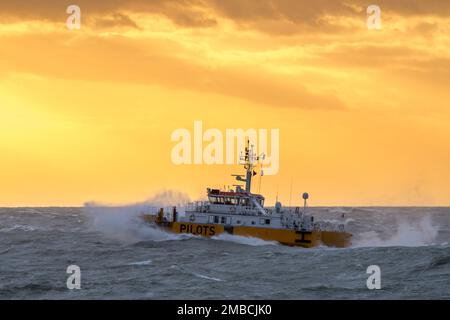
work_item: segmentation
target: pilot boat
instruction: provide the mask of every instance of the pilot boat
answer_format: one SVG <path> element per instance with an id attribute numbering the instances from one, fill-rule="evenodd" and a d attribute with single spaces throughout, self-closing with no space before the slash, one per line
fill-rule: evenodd
<path id="1" fill-rule="evenodd" d="M 233 175 L 237 181 L 245 182 L 245 189 L 240 185 L 236 185 L 234 190 L 207 189 L 208 201 L 189 203 L 185 208 L 185 216 L 179 215 L 177 208 L 173 207 L 170 213 L 161 208 L 156 214 L 141 214 L 144 221 L 155 227 L 174 233 L 185 233 L 207 237 L 212 237 L 227 234 L 244 237 L 252 237 L 275 242 L 285 245 L 303 247 L 307 248 L 320 246 L 341 247 L 350 246 L 352 234 L 346 232 L 344 224 L 332 224 L 314 220 L 314 216 L 310 215 L 306 212 L 307 207 L 308 193 L 303 193 L 304 207 L 283 208 L 281 203 L 277 201 L 274 208 L 268 208 L 264 207 L 265 198 L 261 195 L 252 193 L 251 188 L 252 178 L 256 173 L 256 162 L 260 160 L 260 156 L 256 156 L 247 141 L 244 154 L 240 157 L 246 171 L 246 175 Z"/>

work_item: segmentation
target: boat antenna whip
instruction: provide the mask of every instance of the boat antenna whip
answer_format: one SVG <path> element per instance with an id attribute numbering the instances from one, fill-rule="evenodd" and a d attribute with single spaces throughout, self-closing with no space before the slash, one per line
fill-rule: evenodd
<path id="1" fill-rule="evenodd" d="M 291 176 L 290 190 L 289 203 L 289 207 L 291 207 L 292 190 L 293 184 L 293 179 Z"/>

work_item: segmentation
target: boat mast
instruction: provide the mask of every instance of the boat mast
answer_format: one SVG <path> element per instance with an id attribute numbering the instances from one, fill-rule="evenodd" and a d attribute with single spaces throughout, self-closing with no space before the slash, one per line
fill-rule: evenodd
<path id="1" fill-rule="evenodd" d="M 251 192 L 251 181 L 253 176 L 257 174 L 254 170 L 255 165 L 256 161 L 258 161 L 264 157 L 263 155 L 259 156 L 257 156 L 254 152 L 254 147 L 252 144 L 250 147 L 250 141 L 248 140 L 247 139 L 244 153 L 240 158 L 241 162 L 246 170 L 246 176 L 245 180 L 241 178 L 243 177 L 237 176 L 237 180 L 246 182 L 245 191 L 249 193 Z"/>
<path id="2" fill-rule="evenodd" d="M 243 175 L 232 175 L 237 181 L 241 181 L 246 183 L 245 187 L 245 191 L 250 194 L 251 190 L 251 183 L 252 177 L 258 174 L 254 170 L 257 161 L 264 160 L 265 156 L 264 154 L 257 156 L 254 152 L 254 147 L 252 144 L 250 147 L 250 142 L 247 138 L 246 142 L 246 146 L 243 154 L 241 150 L 240 160 L 240 164 L 242 164 L 246 170 L 246 175 L 244 180 Z M 239 188 L 240 186 L 235 185 Z"/>

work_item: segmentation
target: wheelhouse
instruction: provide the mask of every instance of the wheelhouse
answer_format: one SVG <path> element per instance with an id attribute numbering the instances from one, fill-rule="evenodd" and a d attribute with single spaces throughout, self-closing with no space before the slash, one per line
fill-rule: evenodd
<path id="1" fill-rule="evenodd" d="M 218 205 L 224 205 L 247 206 L 254 206 L 252 199 L 259 205 L 264 208 L 264 202 L 265 198 L 261 195 L 244 192 L 237 192 L 231 191 L 229 192 L 221 191 L 217 189 L 208 189 L 208 199 L 211 204 Z"/>

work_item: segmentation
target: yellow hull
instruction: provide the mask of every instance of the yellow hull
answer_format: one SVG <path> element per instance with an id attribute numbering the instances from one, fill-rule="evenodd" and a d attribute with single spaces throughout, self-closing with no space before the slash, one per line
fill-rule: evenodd
<path id="1" fill-rule="evenodd" d="M 330 231 L 299 231 L 288 229 L 265 228 L 244 226 L 225 227 L 219 224 L 202 224 L 187 222 L 164 222 L 160 223 L 150 216 L 145 216 L 143 219 L 174 233 L 184 233 L 198 235 L 206 237 L 211 237 L 226 233 L 239 236 L 259 238 L 268 241 L 275 241 L 285 245 L 305 247 L 306 248 L 319 246 L 323 245 L 333 247 L 349 247 L 351 240 L 351 234 L 346 232 Z"/>

